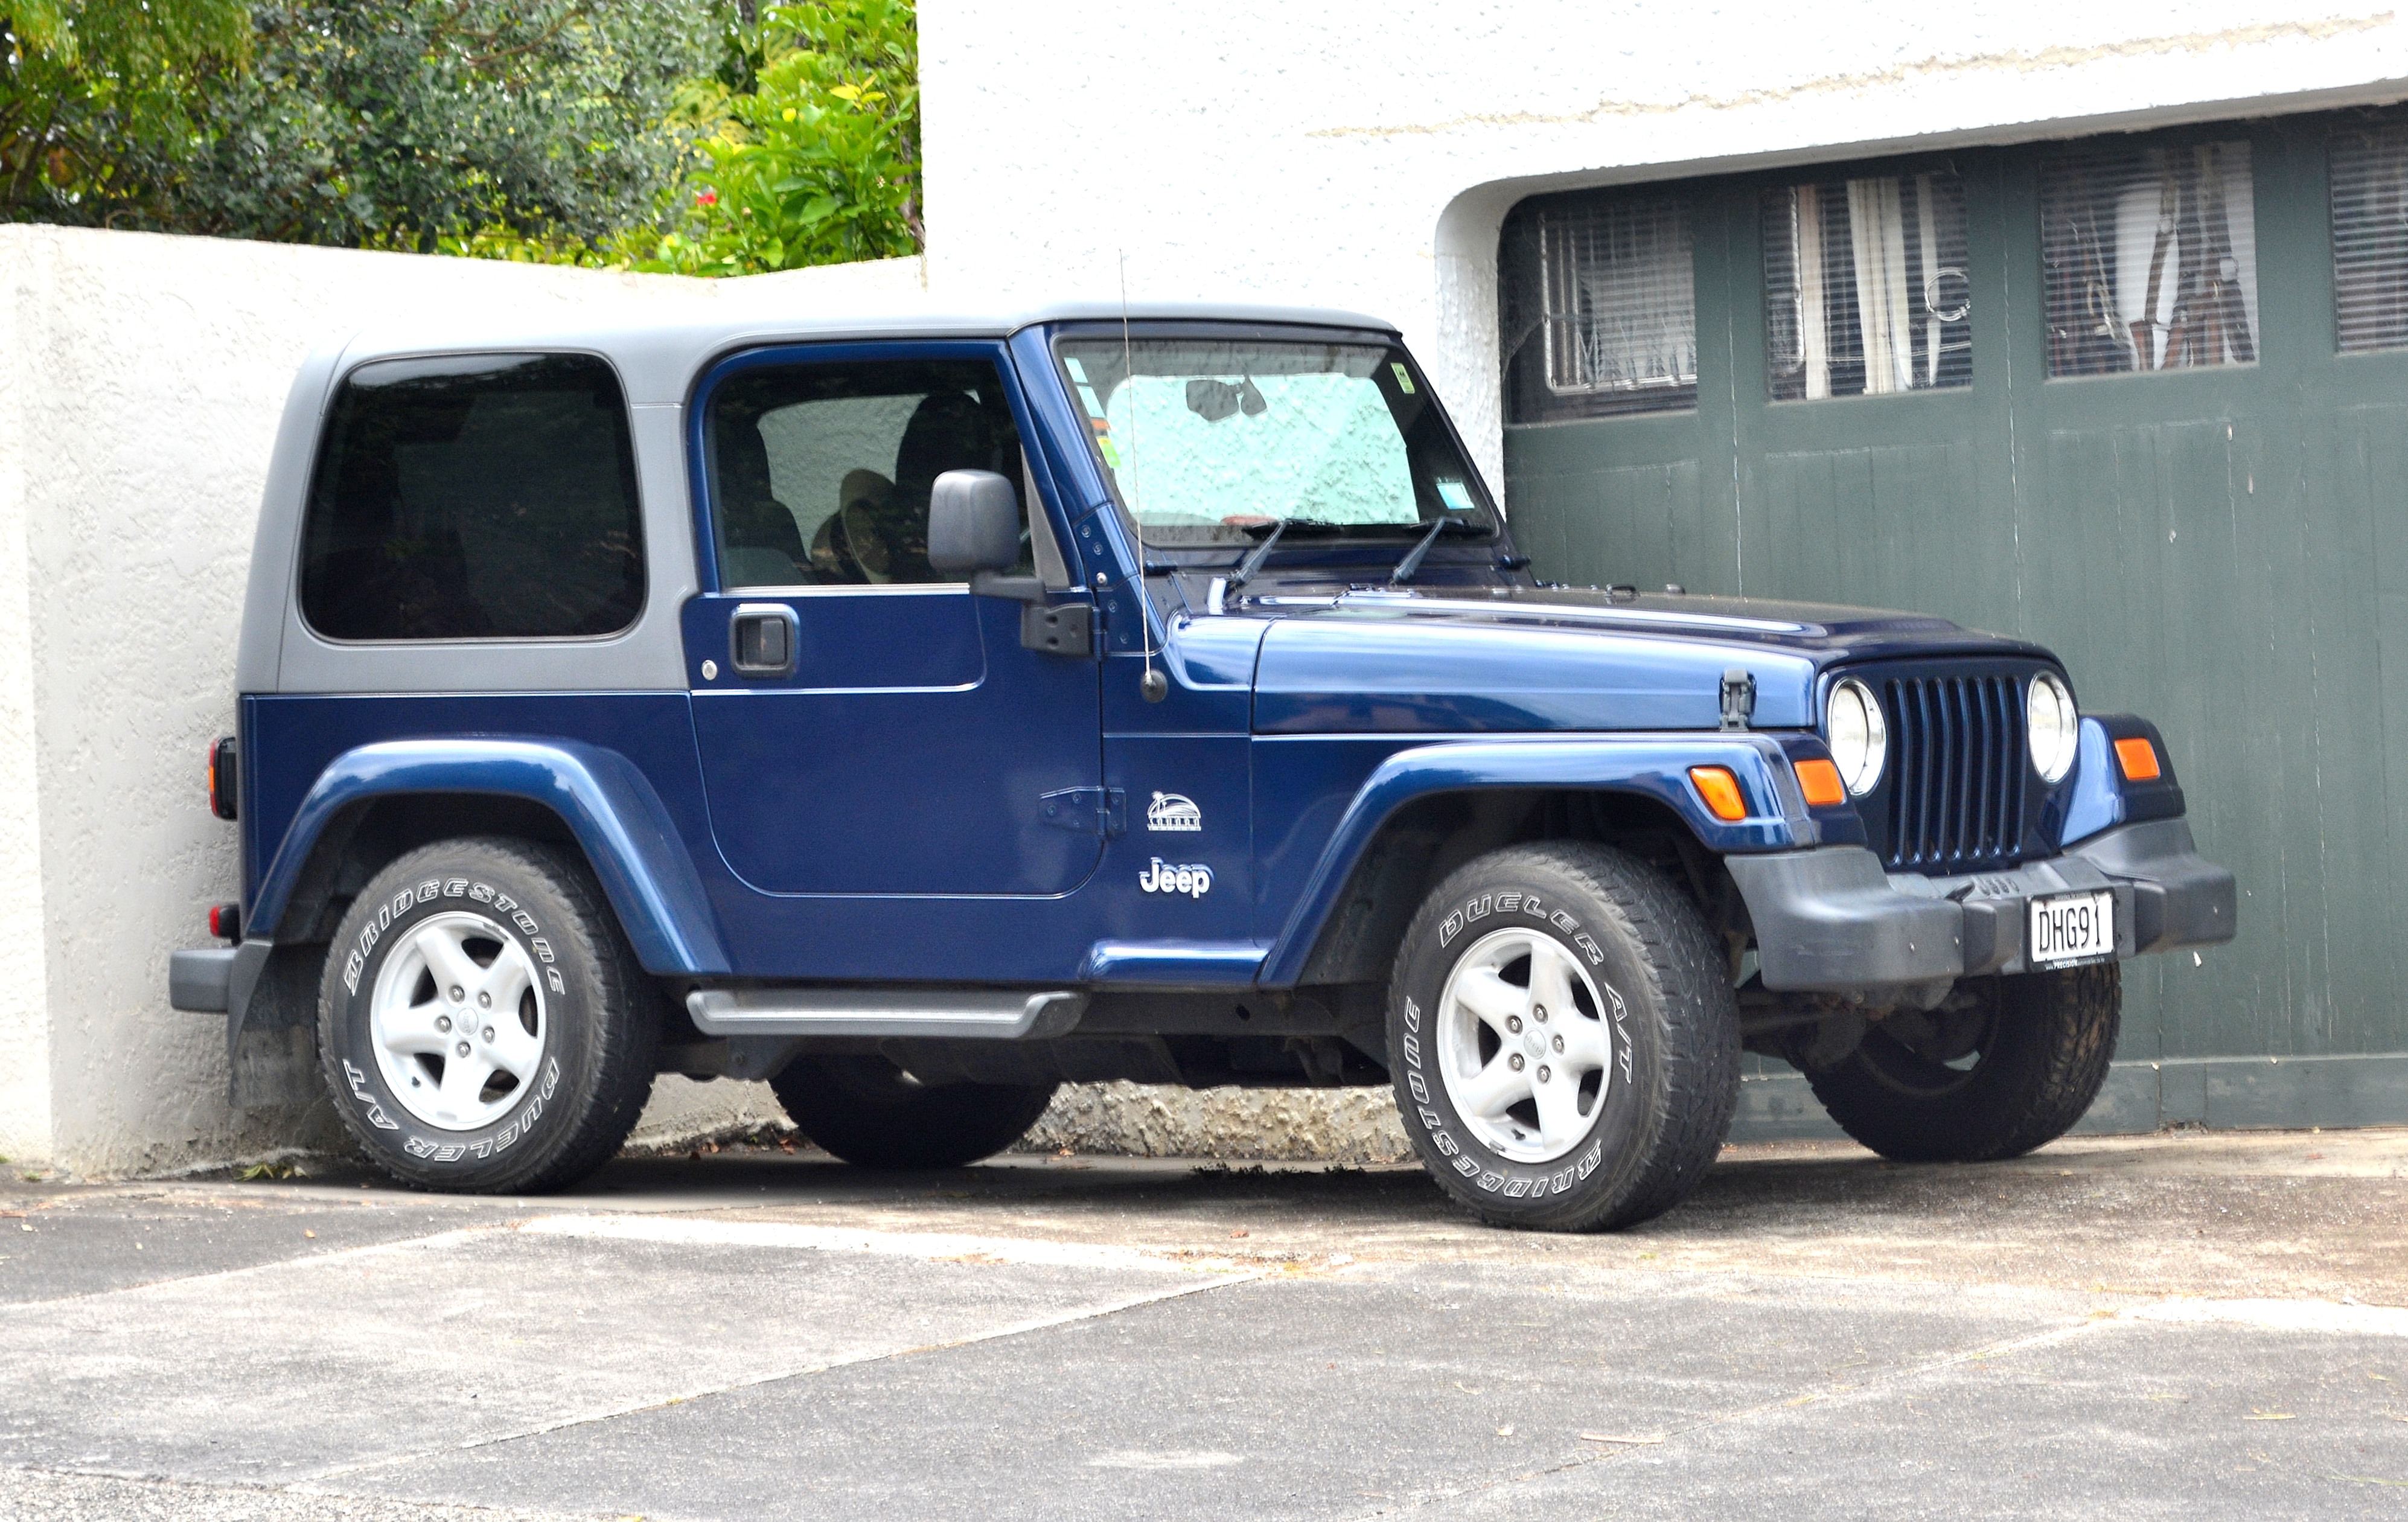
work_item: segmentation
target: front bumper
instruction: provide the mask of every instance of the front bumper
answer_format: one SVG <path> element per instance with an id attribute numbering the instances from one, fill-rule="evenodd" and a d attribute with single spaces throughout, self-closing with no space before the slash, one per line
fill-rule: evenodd
<path id="1" fill-rule="evenodd" d="M 2114 893 L 2116 958 L 2229 941 L 2236 931 L 2237 889 L 2234 875 L 2199 856 L 2186 821 L 2176 818 L 2130 825 L 2092 837 L 2057 857 L 1999 871 L 1950 878 L 1886 873 L 1870 850 L 1846 847 L 1723 858 L 1747 905 L 1756 934 L 1762 983 L 1770 990 L 1830 993 L 1871 1003 L 1928 1004 L 1938 999 L 1957 978 L 2029 971 L 2025 956 L 2026 904 L 2033 897 L 2071 891 L 2105 889 Z"/>

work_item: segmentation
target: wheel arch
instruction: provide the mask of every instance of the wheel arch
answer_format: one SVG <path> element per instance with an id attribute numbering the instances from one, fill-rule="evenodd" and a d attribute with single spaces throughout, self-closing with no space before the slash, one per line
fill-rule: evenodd
<path id="1" fill-rule="evenodd" d="M 502 834 L 538 840 L 576 853 L 594 872 L 646 971 L 666 976 L 725 973 L 728 963 L 698 873 L 659 797 L 640 772 L 615 752 L 572 743 L 467 739 L 382 742 L 348 751 L 326 768 L 302 804 L 251 906 L 250 934 L 285 945 L 322 942 L 361 885 L 403 853 L 443 839 Z"/>
<path id="2" fill-rule="evenodd" d="M 1663 868 L 1720 928 L 1745 914 L 1720 858 L 1732 850 L 1780 850 L 1812 842 L 1815 832 L 1777 744 L 1768 736 L 1737 734 L 1552 741 L 1484 742 L 1420 747 L 1389 757 L 1357 793 L 1266 962 L 1260 982 L 1271 987 L 1382 981 L 1405 924 L 1437 883 L 1463 862 L 1501 846 L 1550 839 L 1586 840 L 1619 845 Z M 1693 765 L 1729 766 L 1762 813 L 1734 824 L 1716 820 L 1685 778 Z"/>

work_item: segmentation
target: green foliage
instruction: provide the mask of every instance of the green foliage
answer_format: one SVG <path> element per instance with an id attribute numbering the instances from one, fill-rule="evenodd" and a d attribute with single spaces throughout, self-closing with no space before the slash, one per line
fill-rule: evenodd
<path id="1" fill-rule="evenodd" d="M 581 264 L 693 275 L 740 275 L 916 252 L 924 242 L 919 209 L 919 115 L 915 19 L 910 0 L 819 0 L 767 8 L 756 25 L 738 28 L 717 79 L 698 82 L 681 108 L 685 119 L 712 123 L 695 147 L 685 175 L 650 222 L 604 238 L 569 240 L 525 236 L 494 222 L 442 239 L 444 251 L 520 261 Z"/>
<path id="2" fill-rule="evenodd" d="M 251 42 L 245 0 L 19 0 L 0 7 L 0 217 L 78 223 L 106 222 L 154 200 L 154 188 L 127 171 L 126 145 L 164 143 L 190 135 L 203 101 L 203 81 L 244 61 Z"/>
<path id="3" fill-rule="evenodd" d="M 910 0 L 807 0 L 739 22 L 725 0 L 0 0 L 10 46 L 0 120 L 0 216 L 703 275 L 742 274 L 914 252 L 921 245 L 916 22 Z"/>
<path id="4" fill-rule="evenodd" d="M 655 251 L 658 262 L 689 273 L 747 273 L 915 252 L 924 240 L 919 214 L 919 109 L 915 19 L 910 0 L 824 0 L 770 8 L 762 16 L 760 58 L 752 91 L 724 96 L 724 123 L 699 149 L 708 164 L 694 176 L 693 207 L 683 237 Z"/>
<path id="5" fill-rule="evenodd" d="M 649 216 L 683 161 L 694 131 L 675 119 L 686 79 L 711 63 L 722 26 L 710 0 L 264 0 L 251 7 L 258 38 L 254 65 L 215 90 L 203 137 L 173 170 L 176 229 L 278 240 L 435 251 L 447 235 L 480 226 L 548 240 L 595 239 Z"/>

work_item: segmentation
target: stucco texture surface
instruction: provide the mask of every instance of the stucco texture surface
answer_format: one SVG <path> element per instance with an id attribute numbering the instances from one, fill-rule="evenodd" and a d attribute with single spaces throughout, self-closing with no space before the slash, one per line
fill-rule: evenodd
<path id="1" fill-rule="evenodd" d="M 920 7 L 931 288 L 1111 296 L 1290 301 L 1373 312 L 1401 325 L 1494 481 L 1501 461 L 1497 352 L 1496 234 L 1507 208 L 1533 192 L 1885 151 L 2070 136 L 2083 131 L 2401 98 L 2408 70 L 2408 27 L 2395 9 L 2370 4 L 2259 0 L 1930 7 L 1913 0 L 1855 0 L 1838 7 L 1664 6 L 1639 0 L 1403 0 L 1382 6 L 1295 7 L 1273 0 L 1098 9 L 1064 0 L 927 0 Z"/>
<path id="2" fill-rule="evenodd" d="M 204 747 L 234 727 L 233 663 L 259 495 L 285 392 L 308 349 L 350 328 L 426 316 L 741 300 L 802 303 L 916 292 L 916 263 L 867 266 L 726 283 L 221 240 L 18 226 L 0 234 L 0 765 L 16 783 L 0 808 L 0 857 L 11 869 L 19 930 L 0 951 L 0 1155 L 93 1174 L 169 1170 L 321 1141 L 325 1126 L 302 1104 L 236 1113 L 229 1107 L 222 1020 L 171 1012 L 165 1001 L 169 951 L 206 942 L 204 907 L 240 897 L 235 830 L 209 816 L 202 785 Z M 738 1124 L 764 1096 L 665 1080 L 646 1130 Z M 306 1079 L 306 1042 L 261 1052 L 257 1060 Z"/>

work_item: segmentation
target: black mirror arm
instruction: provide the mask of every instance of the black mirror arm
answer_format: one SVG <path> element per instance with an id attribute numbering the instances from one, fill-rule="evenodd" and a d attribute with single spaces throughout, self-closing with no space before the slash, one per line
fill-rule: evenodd
<path id="1" fill-rule="evenodd" d="M 991 570 L 980 570 L 972 574 L 968 584 L 973 595 L 997 597 L 1027 604 L 1041 605 L 1048 601 L 1048 591 L 1040 579 L 1035 576 L 1015 576 Z"/>

